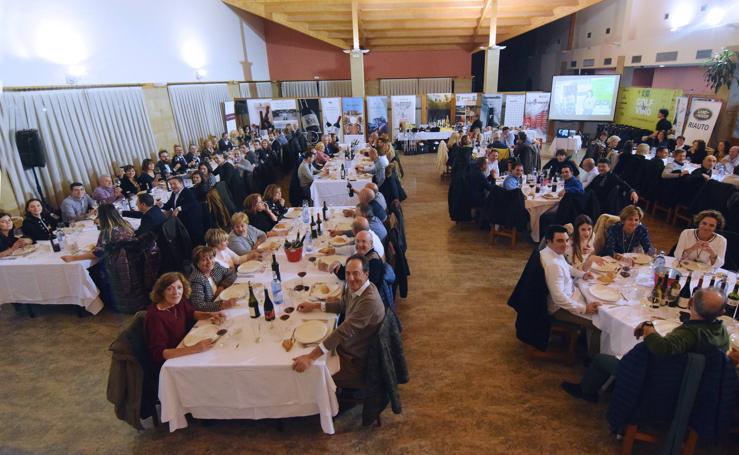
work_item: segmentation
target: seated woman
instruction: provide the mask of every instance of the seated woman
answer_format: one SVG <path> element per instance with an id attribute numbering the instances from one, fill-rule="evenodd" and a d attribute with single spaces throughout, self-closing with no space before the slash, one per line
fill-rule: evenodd
<path id="1" fill-rule="evenodd" d="M 155 167 L 156 163 L 148 158 L 143 160 L 141 168 L 141 172 L 137 179 L 138 184 L 141 191 L 149 191 L 156 185 L 158 178 L 155 172 Z"/>
<path id="2" fill-rule="evenodd" d="M 44 210 L 41 201 L 38 199 L 33 198 L 26 201 L 25 210 L 26 215 L 22 225 L 23 236 L 29 238 L 35 243 L 42 240 L 50 240 L 59 221 L 52 217 L 50 213 Z"/>
<path id="3" fill-rule="evenodd" d="M 105 202 L 98 207 L 98 213 L 96 222 L 100 231 L 95 248 L 90 252 L 73 255 L 67 255 L 60 257 L 66 262 L 99 258 L 103 256 L 105 252 L 105 247 L 108 243 L 134 239 L 135 236 L 133 227 L 124 219 L 113 205 Z"/>
<path id="4" fill-rule="evenodd" d="M 232 285 L 236 279 L 236 273 L 216 262 L 216 251 L 213 247 L 199 245 L 193 251 L 193 261 L 194 267 L 190 277 L 191 293 L 190 302 L 198 311 L 216 311 L 232 307 L 236 304 L 236 298 L 215 301 L 222 291 Z"/>
<path id="5" fill-rule="evenodd" d="M 261 260 L 256 256 L 251 254 L 238 255 L 228 247 L 229 235 L 223 230 L 219 228 L 212 228 L 205 232 L 205 243 L 216 250 L 215 260 L 224 267 L 233 270 L 240 264 L 249 260 Z"/>
<path id="6" fill-rule="evenodd" d="M 719 268 L 723 266 L 725 259 L 727 241 L 725 237 L 715 232 L 722 229 L 725 223 L 723 215 L 719 212 L 715 210 L 706 210 L 699 213 L 695 216 L 694 223 L 698 227 L 695 229 L 686 229 L 681 232 L 677 245 L 675 249 L 674 256 L 680 260 L 690 260 L 702 263 Z"/>
<path id="7" fill-rule="evenodd" d="M 275 184 L 270 184 L 264 189 L 263 199 L 267 206 L 271 211 L 272 213 L 276 215 L 278 220 L 282 219 L 289 209 L 285 205 L 285 201 L 282 197 L 281 188 Z"/>
<path id="8" fill-rule="evenodd" d="M 325 152 L 325 146 L 321 141 L 314 146 L 314 166 L 318 168 L 322 168 L 326 164 L 330 158 Z"/>
<path id="9" fill-rule="evenodd" d="M 706 145 L 705 141 L 701 140 L 694 140 L 687 154 L 687 156 L 692 163 L 702 163 L 705 158 L 708 154 L 706 149 Z"/>
<path id="10" fill-rule="evenodd" d="M 177 347 L 194 323 L 199 320 L 210 319 L 212 323 L 219 325 L 225 320 L 226 316 L 220 312 L 209 312 L 197 311 L 188 300 L 191 291 L 190 284 L 180 272 L 170 272 L 164 274 L 156 281 L 150 294 L 152 304 L 148 307 L 144 322 L 144 332 L 147 346 L 153 367 L 158 371 L 166 360 L 191 354 L 202 352 L 213 347 L 213 340 L 203 340 L 192 346 L 186 347 Z"/>
<path id="11" fill-rule="evenodd" d="M 259 258 L 259 253 L 254 251 L 258 245 L 264 242 L 267 237 L 264 232 L 249 224 L 249 218 L 244 212 L 237 212 L 232 215 L 231 220 L 232 230 L 228 238 L 228 247 L 238 255 L 246 255 L 249 260 Z"/>
<path id="12" fill-rule="evenodd" d="M 569 239 L 565 255 L 566 260 L 573 268 L 587 272 L 590 268 L 593 262 L 602 263 L 602 259 L 594 255 L 594 248 L 593 221 L 586 215 L 578 215 L 573 222 L 573 231 Z"/>
<path id="13" fill-rule="evenodd" d="M 198 202 L 205 202 L 207 193 L 210 188 L 204 178 L 203 174 L 199 171 L 192 172 L 191 178 L 193 185 L 191 189 L 192 192 Z"/>
<path id="14" fill-rule="evenodd" d="M 13 232 L 14 228 L 12 219 L 9 213 L 0 212 L 0 257 L 5 257 L 10 255 L 18 249 L 24 246 L 25 242 L 21 239 L 14 236 Z"/>
<path id="15" fill-rule="evenodd" d="M 210 166 L 206 162 L 201 162 L 198 167 L 198 171 L 202 174 L 202 180 L 207 186 L 209 188 L 213 187 L 217 182 L 216 176 L 212 174 Z"/>
<path id="16" fill-rule="evenodd" d="M 278 221 L 278 217 L 272 212 L 268 206 L 262 199 L 261 195 L 255 193 L 246 197 L 244 201 L 244 209 L 249 218 L 250 224 L 262 231 L 268 233 L 267 236 L 273 236 L 277 234 L 275 233 L 270 234 L 270 232 Z"/>
<path id="17" fill-rule="evenodd" d="M 653 251 L 647 228 L 641 222 L 643 215 L 642 209 L 633 205 L 629 205 L 624 208 L 619 215 L 620 221 L 609 228 L 607 232 L 606 243 L 603 251 L 601 252 L 601 256 L 613 256 L 617 258 L 626 253 L 644 253 L 649 254 Z"/>
<path id="18" fill-rule="evenodd" d="M 131 165 L 127 165 L 123 167 L 123 175 L 120 179 L 120 187 L 123 195 L 127 198 L 131 196 L 139 193 L 142 189 L 138 181 L 135 168 Z"/>
<path id="19" fill-rule="evenodd" d="M 224 230 L 229 230 L 230 226 L 230 218 L 229 213 L 217 189 L 211 187 L 206 194 L 205 203 L 210 215 L 211 226 L 220 228 Z"/>

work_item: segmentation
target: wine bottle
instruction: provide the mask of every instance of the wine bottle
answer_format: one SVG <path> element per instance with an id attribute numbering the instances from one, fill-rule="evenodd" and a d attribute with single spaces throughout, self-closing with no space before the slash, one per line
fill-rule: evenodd
<path id="1" fill-rule="evenodd" d="M 675 280 L 670 287 L 669 294 L 668 302 L 668 306 L 672 307 L 676 307 L 678 302 L 681 291 L 679 281 Z"/>
<path id="2" fill-rule="evenodd" d="M 257 318 L 261 315 L 258 302 L 255 296 L 252 286 L 251 282 L 248 283 L 249 291 L 249 297 L 248 304 L 249 314 L 251 318 Z"/>
<path id="3" fill-rule="evenodd" d="M 694 289 L 693 288 L 692 294 L 696 294 L 694 293 L 699 289 L 703 287 L 703 282 L 704 278 L 703 274 L 700 278 L 698 283 Z"/>
<path id="4" fill-rule="evenodd" d="M 278 279 L 276 280 L 281 281 L 280 267 L 279 264 L 276 259 L 276 256 L 273 252 L 272 256 L 272 260 L 271 267 L 273 274 L 273 279 Z"/>
<path id="5" fill-rule="evenodd" d="M 350 198 L 353 197 L 354 197 L 354 191 L 352 186 L 350 182 L 347 182 L 348 193 Z"/>
<path id="6" fill-rule="evenodd" d="M 322 224 L 321 217 L 320 213 L 316 215 L 316 229 L 318 236 L 322 235 Z"/>
<path id="7" fill-rule="evenodd" d="M 342 162 L 340 172 L 340 176 L 342 180 L 346 179 L 346 172 L 344 164 Z M 325 205 L 325 202 L 324 203 Z"/>
<path id="8" fill-rule="evenodd" d="M 275 313 L 274 306 L 269 296 L 268 290 L 265 287 L 264 292 L 264 312 L 265 320 L 269 322 L 275 320 Z"/>
<path id="9" fill-rule="evenodd" d="M 662 288 L 663 276 L 658 275 L 656 280 L 655 285 L 652 291 L 651 299 L 652 307 L 658 307 L 663 297 Z"/>
<path id="10" fill-rule="evenodd" d="M 50 237 L 50 241 L 53 252 L 60 252 L 61 250 L 61 246 L 56 235 L 52 234 Z"/>
<path id="11" fill-rule="evenodd" d="M 708 288 L 713 288 L 715 285 L 715 275 L 713 275 L 709 283 Z"/>
<path id="12" fill-rule="evenodd" d="M 312 215 L 311 214 L 310 231 L 310 236 L 312 240 L 314 240 L 318 237 L 316 229 L 316 223 Z"/>
<path id="13" fill-rule="evenodd" d="M 323 211 L 323 217 L 324 221 L 328 219 L 327 213 L 328 215 L 328 210 L 327 205 L 325 199 L 323 202 L 322 213 Z"/>
<path id="14" fill-rule="evenodd" d="M 688 303 L 691 297 L 691 278 L 692 274 L 689 274 L 683 287 L 680 292 L 680 296 L 678 300 L 678 306 L 684 309 L 688 308 Z"/>

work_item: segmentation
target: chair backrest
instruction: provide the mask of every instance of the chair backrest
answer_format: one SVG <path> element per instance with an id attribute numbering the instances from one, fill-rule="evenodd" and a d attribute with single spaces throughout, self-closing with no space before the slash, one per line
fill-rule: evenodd
<path id="1" fill-rule="evenodd" d="M 220 181 L 213 187 L 217 192 L 224 205 L 230 214 L 237 212 L 239 208 L 234 201 L 230 191 L 226 182 Z"/>
<path id="2" fill-rule="evenodd" d="M 510 158 L 510 150 L 507 148 L 496 148 L 495 150 L 499 151 L 498 152 L 498 158 L 499 162 L 503 160 L 506 160 Z"/>
<path id="3" fill-rule="evenodd" d="M 541 257 L 539 249 L 534 249 L 527 262 L 517 284 L 508 300 L 508 305 L 516 310 L 517 316 L 515 324 L 517 338 L 523 342 L 543 351 L 547 348 L 549 340 L 551 324 L 551 319 L 547 311 L 547 297 L 549 293 L 546 283 L 544 270 L 541 261 Z"/>
<path id="4" fill-rule="evenodd" d="M 619 222 L 620 220 L 618 216 L 607 214 L 601 214 L 595 223 L 593 235 L 594 237 L 593 244 L 595 252 L 599 252 L 605 247 L 607 231 L 611 226 Z"/>

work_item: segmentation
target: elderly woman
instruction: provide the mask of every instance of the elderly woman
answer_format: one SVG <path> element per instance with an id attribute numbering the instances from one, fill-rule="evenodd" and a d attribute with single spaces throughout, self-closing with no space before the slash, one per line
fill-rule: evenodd
<path id="1" fill-rule="evenodd" d="M 641 143 L 637 145 L 636 150 L 636 155 L 639 156 L 645 157 L 649 155 L 650 151 L 650 146 L 646 143 Z"/>
<path id="2" fill-rule="evenodd" d="M 287 213 L 288 209 L 285 205 L 285 201 L 282 195 L 281 188 L 275 184 L 270 184 L 264 189 L 263 199 L 268 208 L 277 216 L 278 220 L 283 218 L 286 213 Z"/>
<path id="3" fill-rule="evenodd" d="M 258 193 L 248 195 L 244 201 L 244 209 L 249 218 L 251 225 L 262 231 L 268 233 L 267 236 L 273 236 L 277 234 L 275 233 L 270 234 L 272 229 L 278 221 L 278 217 L 270 209 Z"/>
<path id="4" fill-rule="evenodd" d="M 612 168 L 616 168 L 620 154 L 617 148 L 621 140 L 619 136 L 613 135 L 607 139 L 606 144 L 606 149 L 604 153 L 606 157 L 611 163 Z"/>
<path id="5" fill-rule="evenodd" d="M 252 254 L 248 254 L 240 255 L 236 253 L 228 247 L 229 235 L 223 230 L 219 228 L 212 228 L 207 230 L 204 237 L 207 245 L 215 249 L 216 253 L 215 260 L 224 267 L 233 270 L 242 263 L 252 259 L 256 259 L 256 256 Z"/>
<path id="6" fill-rule="evenodd" d="M 196 247 L 193 252 L 193 262 L 195 266 L 190 276 L 191 294 L 190 302 L 198 311 L 216 311 L 232 307 L 237 303 L 235 298 L 216 301 L 221 292 L 233 284 L 236 279 L 236 273 L 216 262 L 215 258 L 216 254 L 215 248 L 201 245 Z"/>
<path id="7" fill-rule="evenodd" d="M 699 213 L 695 216 L 694 223 L 698 228 L 692 229 L 686 229 L 681 232 L 675 251 L 674 256 L 682 261 L 686 260 L 690 260 L 706 264 L 719 269 L 724 263 L 727 244 L 726 238 L 715 232 L 724 228 L 724 216 L 720 212 L 713 210 L 706 210 Z"/>
<path id="8" fill-rule="evenodd" d="M 10 214 L 4 212 L 0 212 L 0 257 L 4 257 L 13 253 L 18 249 L 24 246 L 25 244 L 22 239 L 16 238 L 13 234 L 13 222 Z"/>
<path id="9" fill-rule="evenodd" d="M 164 274 L 156 281 L 150 294 L 152 304 L 148 307 L 144 322 L 144 330 L 148 351 L 154 367 L 159 370 L 165 361 L 169 359 L 205 351 L 213 347 L 214 340 L 203 340 L 190 347 L 177 347 L 195 321 L 209 319 L 215 324 L 221 324 L 225 319 L 225 315 L 220 312 L 209 312 L 197 311 L 188 300 L 191 291 L 190 284 L 180 272 L 170 272 Z"/>
<path id="10" fill-rule="evenodd" d="M 232 215 L 231 220 L 232 230 L 228 238 L 228 247 L 238 255 L 246 255 L 249 260 L 259 258 L 259 253 L 253 251 L 257 246 L 265 241 L 267 237 L 264 232 L 249 224 L 249 218 L 244 212 L 237 212 Z"/>
<path id="11" fill-rule="evenodd" d="M 325 152 L 325 146 L 321 141 L 315 145 L 313 150 L 314 156 L 314 163 L 316 167 L 322 167 L 328 162 L 330 158 Z"/>
<path id="12" fill-rule="evenodd" d="M 640 252 L 650 254 L 652 247 L 647 228 L 640 223 L 643 216 L 642 209 L 634 205 L 629 205 L 624 208 L 619 215 L 620 221 L 609 228 L 607 232 L 606 240 L 606 244 L 600 256 L 613 256 L 618 258 L 623 254 L 635 252 Z"/>
<path id="13" fill-rule="evenodd" d="M 25 207 L 25 211 L 26 215 L 23 221 L 22 228 L 24 236 L 31 239 L 34 243 L 41 240 L 50 240 L 53 232 L 56 228 L 58 223 L 56 219 L 52 217 L 50 213 L 45 211 L 40 200 L 35 198 L 27 200 Z"/>

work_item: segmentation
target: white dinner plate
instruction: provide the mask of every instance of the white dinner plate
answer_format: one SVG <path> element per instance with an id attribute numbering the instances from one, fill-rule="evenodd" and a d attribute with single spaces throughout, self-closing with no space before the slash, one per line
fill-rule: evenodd
<path id="1" fill-rule="evenodd" d="M 338 236 L 332 237 L 329 242 L 331 245 L 336 246 L 342 246 L 349 245 L 353 240 L 344 235 L 340 235 Z"/>
<path id="2" fill-rule="evenodd" d="M 318 261 L 327 265 L 330 265 L 335 262 L 338 262 L 343 265 L 346 259 L 346 257 L 338 255 L 326 255 L 328 256 L 318 257 L 317 261 Z"/>
<path id="3" fill-rule="evenodd" d="M 316 282 L 312 284 L 310 290 L 309 295 L 315 297 L 323 299 L 331 295 L 335 295 L 340 288 L 337 284 L 333 283 Z"/>
<path id="4" fill-rule="evenodd" d="M 621 295 L 617 290 L 613 289 L 601 284 L 597 284 L 592 286 L 591 286 L 589 290 L 592 296 L 599 300 L 602 300 L 608 302 L 616 302 L 621 299 Z"/>
<path id="5" fill-rule="evenodd" d="M 262 262 L 251 260 L 253 261 L 248 261 L 238 266 L 238 272 L 246 274 L 253 273 L 261 271 L 263 266 Z"/>
<path id="6" fill-rule="evenodd" d="M 284 218 L 291 219 L 296 219 L 300 217 L 301 215 L 301 210 L 293 208 L 293 209 L 288 210 L 288 211 L 284 216 Z"/>
<path id="7" fill-rule="evenodd" d="M 277 251 L 280 247 L 284 240 L 284 239 L 277 240 L 273 238 L 274 239 L 269 239 L 262 243 L 256 248 L 260 252 L 270 251 L 271 252 Z"/>
<path id="8" fill-rule="evenodd" d="M 338 222 L 334 225 L 333 230 L 340 231 L 350 231 L 352 228 L 352 224 L 347 222 Z"/>
<path id="9" fill-rule="evenodd" d="M 547 199 L 553 200 L 559 198 L 558 194 L 554 193 L 544 193 L 546 194 L 542 195 L 542 198 Z"/>
<path id="10" fill-rule="evenodd" d="M 655 329 L 658 334 L 664 337 L 673 330 L 681 325 L 680 321 L 665 320 L 658 320 L 660 319 L 652 321 Z"/>
<path id="11" fill-rule="evenodd" d="M 194 346 L 194 345 L 203 340 L 216 338 L 219 327 L 215 325 L 211 324 L 207 324 L 202 326 L 196 327 L 191 330 L 183 340 L 183 344 L 188 347 Z"/>
<path id="12" fill-rule="evenodd" d="M 706 272 L 711 270 L 711 266 L 706 264 L 695 261 L 689 260 L 685 260 L 680 263 L 680 267 L 681 267 L 689 271 L 700 272 Z"/>
<path id="13" fill-rule="evenodd" d="M 295 329 L 294 336 L 297 341 L 304 344 L 309 344 L 318 342 L 324 338 L 328 332 L 328 328 L 325 322 L 321 320 L 307 320 Z"/>
<path id="14" fill-rule="evenodd" d="M 240 299 L 248 297 L 248 284 L 244 283 L 240 283 L 238 284 L 234 284 L 226 289 L 220 293 L 218 298 L 221 300 L 227 300 L 233 298 Z"/>
<path id="15" fill-rule="evenodd" d="M 644 265 L 651 264 L 652 260 L 652 257 L 646 254 L 640 253 L 630 253 L 623 255 L 625 256 L 632 259 L 636 265 Z"/>

